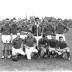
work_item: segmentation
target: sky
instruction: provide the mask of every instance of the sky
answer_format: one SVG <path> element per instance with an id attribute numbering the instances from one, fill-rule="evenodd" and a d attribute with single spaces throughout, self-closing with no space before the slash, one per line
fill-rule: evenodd
<path id="1" fill-rule="evenodd" d="M 38 17 L 43 18 L 46 16 L 47 17 L 52 17 L 66 19 L 72 19 L 72 0 L 0 0 L 0 21 L 1 19 L 10 18 L 14 18 L 12 17 L 21 18 L 25 18 L 27 16 L 28 19 L 30 16 L 34 16 Z"/>

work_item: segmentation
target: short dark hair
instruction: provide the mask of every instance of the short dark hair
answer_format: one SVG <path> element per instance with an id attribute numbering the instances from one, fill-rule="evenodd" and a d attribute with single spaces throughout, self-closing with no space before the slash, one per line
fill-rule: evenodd
<path id="1" fill-rule="evenodd" d="M 59 39 L 63 38 L 64 37 L 60 36 Z"/>
<path id="2" fill-rule="evenodd" d="M 43 33 L 42 37 L 46 37 L 45 33 L 44 35 Z"/>

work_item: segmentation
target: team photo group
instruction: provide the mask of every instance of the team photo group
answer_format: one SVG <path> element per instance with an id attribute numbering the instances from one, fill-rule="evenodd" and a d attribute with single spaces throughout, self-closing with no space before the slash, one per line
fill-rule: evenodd
<path id="1" fill-rule="evenodd" d="M 0 23 L 1 27 L 0 25 L 1 29 L 0 27 L 1 38 L 1 42 L 3 45 L 1 53 L 2 54 L 1 58 L 3 59 L 8 58 L 13 60 L 14 61 L 18 61 L 19 57 L 20 56 L 24 57 L 29 60 L 33 60 L 31 59 L 35 57 L 38 58 L 64 58 L 68 60 L 70 60 L 70 49 L 66 41 L 66 39 L 65 35 L 69 30 L 68 24 L 67 26 L 65 23 L 65 22 L 67 23 L 66 21 L 59 18 L 58 19 L 51 17 L 47 17 L 40 19 L 39 17 L 35 17 L 33 16 L 28 19 L 27 18 L 23 19 L 18 19 L 14 18 L 12 19 L 6 18 L 6 19 L 1 21 Z M 66 56 L 63 55 L 67 54 L 66 55 Z"/>

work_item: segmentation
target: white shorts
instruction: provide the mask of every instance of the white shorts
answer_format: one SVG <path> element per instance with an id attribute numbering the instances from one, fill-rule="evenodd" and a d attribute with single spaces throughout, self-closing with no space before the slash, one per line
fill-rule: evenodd
<path id="1" fill-rule="evenodd" d="M 28 36 L 26 35 L 20 35 L 20 38 L 24 39 L 24 38 Z"/>
<path id="2" fill-rule="evenodd" d="M 25 46 L 25 52 L 27 56 L 27 59 L 31 59 L 31 55 L 33 52 L 38 53 L 38 50 L 34 47 L 36 46 L 32 47 Z"/>
<path id="3" fill-rule="evenodd" d="M 23 48 L 17 49 L 16 50 L 13 46 L 12 49 L 12 54 L 13 56 L 18 54 L 25 55 L 25 52 L 21 49 Z"/>
<path id="4" fill-rule="evenodd" d="M 11 39 L 11 35 L 2 35 L 2 42 L 5 43 L 10 43 Z"/>
<path id="5" fill-rule="evenodd" d="M 33 52 L 36 52 L 37 54 L 38 50 L 34 47 L 36 46 L 31 47 L 25 46 L 25 53 L 27 54 L 31 53 L 30 54 Z"/>
<path id="6" fill-rule="evenodd" d="M 50 34 L 49 36 L 48 34 L 47 38 L 50 39 L 52 39 Z"/>
<path id="7" fill-rule="evenodd" d="M 43 38 L 41 37 L 43 36 L 33 36 L 35 37 L 37 41 L 37 46 L 38 44 L 39 39 Z"/>
<path id="8" fill-rule="evenodd" d="M 55 48 L 53 48 L 49 47 L 49 52 L 56 51 Z"/>
<path id="9" fill-rule="evenodd" d="M 65 35 L 63 34 L 56 34 L 56 40 L 59 40 L 59 37 L 62 36 L 65 42 Z"/>

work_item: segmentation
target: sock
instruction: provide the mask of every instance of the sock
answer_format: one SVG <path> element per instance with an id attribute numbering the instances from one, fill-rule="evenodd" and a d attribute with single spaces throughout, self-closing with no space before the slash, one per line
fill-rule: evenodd
<path id="1" fill-rule="evenodd" d="M 7 50 L 7 57 L 9 54 L 9 50 Z"/>
<path id="2" fill-rule="evenodd" d="M 5 56 L 5 50 L 3 50 L 3 56 Z"/>
<path id="3" fill-rule="evenodd" d="M 67 52 L 67 56 L 69 59 L 70 55 L 70 52 Z"/>
<path id="4" fill-rule="evenodd" d="M 12 55 L 12 50 L 10 48 L 10 55 Z"/>

